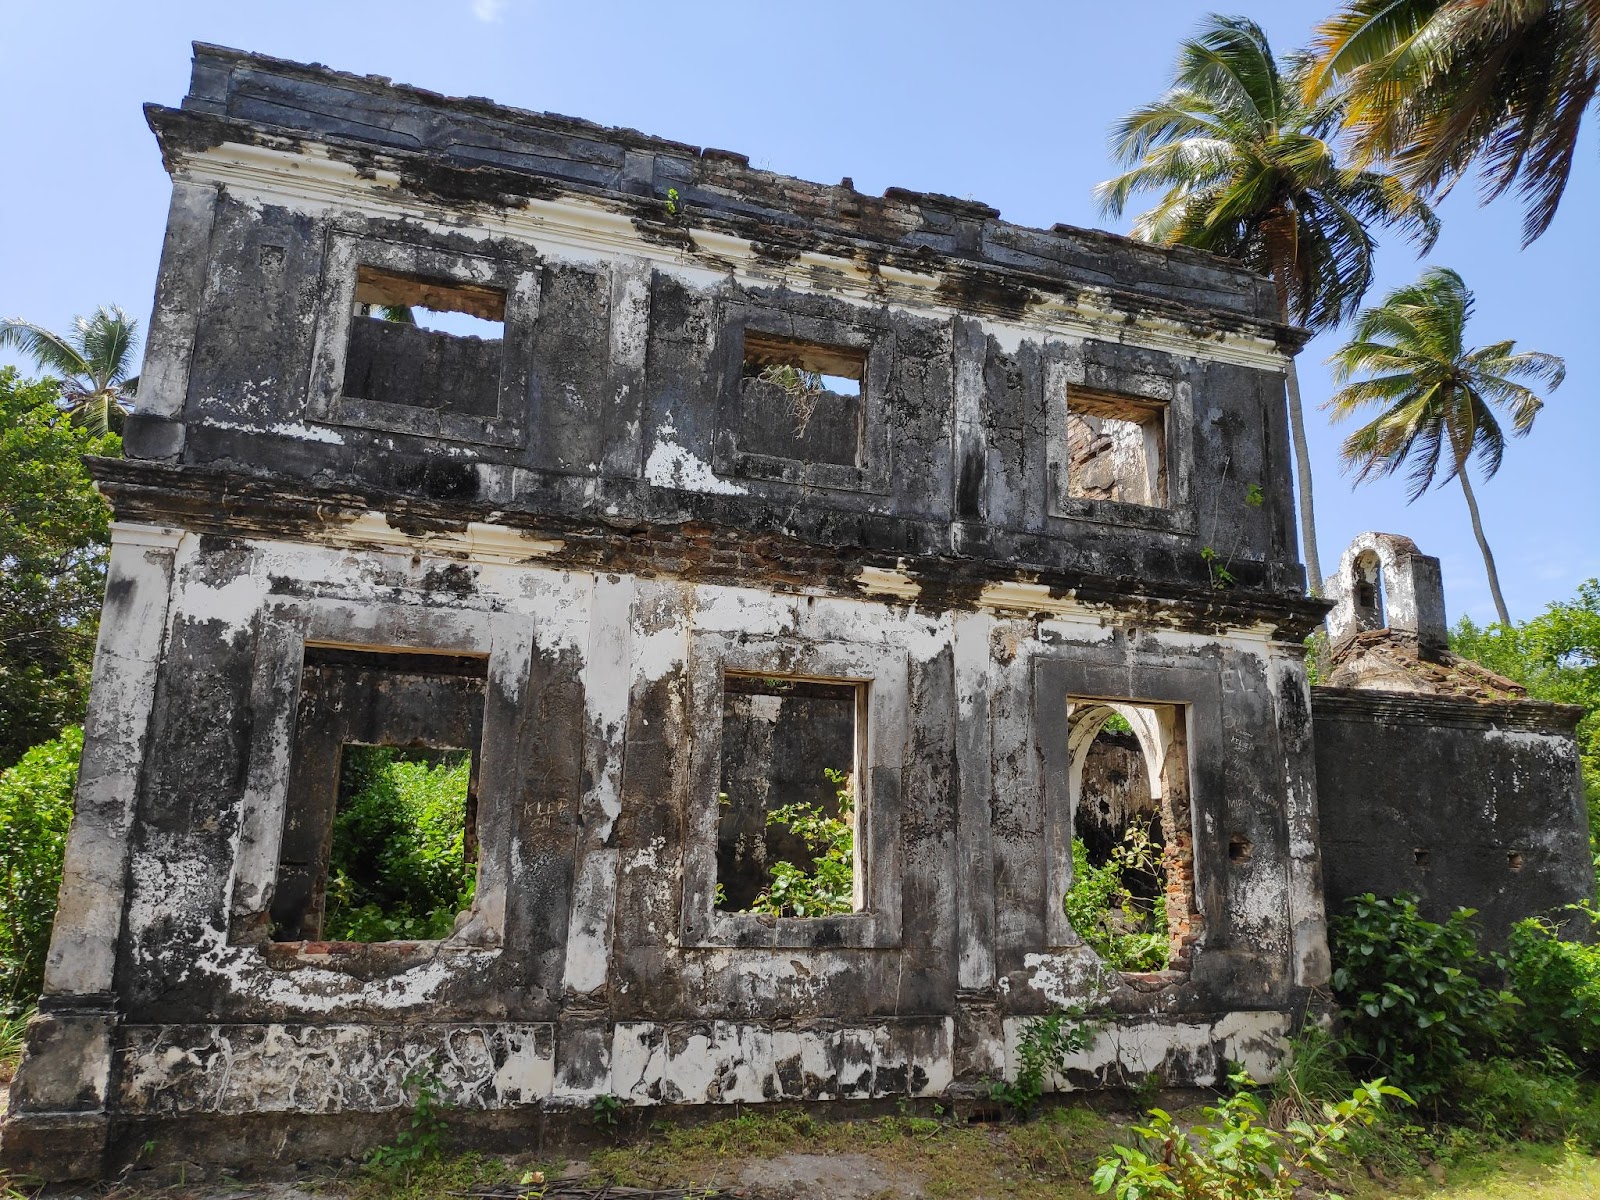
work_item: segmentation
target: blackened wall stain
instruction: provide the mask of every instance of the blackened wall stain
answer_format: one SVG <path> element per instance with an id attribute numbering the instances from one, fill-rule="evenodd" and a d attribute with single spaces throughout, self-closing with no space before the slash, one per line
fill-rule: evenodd
<path id="1" fill-rule="evenodd" d="M 643 1106 L 986 1095 L 1031 1017 L 1078 1003 L 1114 1022 L 1071 1081 L 1119 1087 L 1158 1060 L 1166 1084 L 1216 1085 L 1234 1060 L 1265 1076 L 1328 977 L 1323 894 L 1412 882 L 1416 847 L 1383 841 L 1371 814 L 1433 775 L 1442 791 L 1405 840 L 1429 843 L 1429 904 L 1475 903 L 1499 921 L 1586 889 L 1570 727 L 1523 709 L 1411 712 L 1403 747 L 1380 699 L 1308 695 L 1302 642 L 1329 606 L 1306 596 L 1295 540 L 1282 370 L 1304 335 L 1279 323 L 1270 284 L 1223 260 L 1079 229 L 1022 229 L 983 204 L 891 188 L 882 198 L 752 170 L 744 157 L 202 44 L 182 108 L 148 110 L 175 187 L 139 400 L 120 459 L 89 464 L 118 518 L 56 945 L 0 1147 L 7 1168 L 65 1179 L 115 1172 L 151 1141 L 172 1161 L 227 1161 L 251 1145 L 348 1156 L 393 1134 L 414 1070 L 431 1069 L 461 1129 L 487 1144 L 613 1095 Z M 383 696 L 364 736 L 475 746 L 478 890 L 447 936 L 422 942 L 323 943 L 295 896 L 293 793 Z M 1071 696 L 1183 707 L 1201 936 L 1185 969 L 1143 978 L 1111 972 L 1059 919 L 1075 800 L 1058 784 Z M 786 856 L 743 791 L 759 778 L 829 804 L 823 768 L 851 755 L 864 900 L 817 920 L 719 911 L 714 888 L 721 841 L 734 902 L 759 886 L 751 847 Z M 1167 418 L 1165 503 L 1119 504 L 1075 497 L 1061 434 L 1075 388 L 1154 403 Z M 351 273 L 402 263 L 434 284 L 505 293 L 499 376 L 486 341 L 451 360 L 429 334 L 371 323 L 349 338 Z M 800 433 L 791 405 L 741 402 L 748 333 L 845 355 L 863 371 L 856 402 L 819 404 Z M 727 679 L 778 678 L 833 703 L 756 705 Z M 333 668 L 341 654 L 437 668 L 428 685 Z"/>

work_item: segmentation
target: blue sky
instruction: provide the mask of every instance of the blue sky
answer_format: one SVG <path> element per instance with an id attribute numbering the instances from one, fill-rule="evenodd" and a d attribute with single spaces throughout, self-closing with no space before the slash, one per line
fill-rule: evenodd
<path id="1" fill-rule="evenodd" d="M 115 4 L 10 4 L 0 48 L 0 112 L 6 112 L 6 179 L 0 189 L 0 311 L 58 328 L 100 303 L 117 302 L 144 320 L 150 307 L 169 187 L 140 103 L 178 104 L 187 87 L 190 40 L 208 41 L 387 77 L 451 94 L 480 96 L 746 153 L 757 166 L 826 182 L 848 175 L 864 193 L 899 186 L 969 196 L 997 207 L 1013 222 L 1102 225 L 1089 190 L 1112 170 L 1105 143 L 1113 119 L 1166 86 L 1176 44 L 1213 5 L 1166 0 L 1101 3 L 724 3 L 556 3 L 545 0 L 361 0 Z M 1505 200 L 1483 210 L 1464 192 L 1444 204 L 1445 231 L 1429 260 L 1456 267 L 1479 296 L 1474 341 L 1509 339 L 1567 358 L 1568 376 L 1527 439 L 1512 444 L 1501 472 L 1478 492 L 1513 617 L 1528 618 L 1600 572 L 1600 402 L 1599 240 L 1592 220 L 1600 207 L 1599 122 L 1591 115 L 1579 164 L 1554 227 L 1528 251 L 1519 249 L 1519 210 Z M 1351 487 L 1336 464 L 1339 437 L 1316 407 L 1331 391 L 1323 361 L 1336 341 L 1324 336 L 1301 357 L 1325 570 L 1353 535 L 1368 528 L 1407 534 L 1442 561 L 1450 616 L 1494 617 L 1459 488 L 1452 484 L 1407 507 L 1400 480 Z M 1235 8 L 1262 21 L 1280 54 L 1301 43 L 1332 1 L 1257 0 Z M 1379 291 L 1412 280 L 1421 268 L 1411 248 L 1394 244 L 1381 255 Z"/>

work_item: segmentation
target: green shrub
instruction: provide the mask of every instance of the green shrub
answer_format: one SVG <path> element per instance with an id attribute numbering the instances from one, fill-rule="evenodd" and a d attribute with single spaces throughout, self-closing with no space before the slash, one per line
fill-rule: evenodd
<path id="1" fill-rule="evenodd" d="M 83 739 L 80 727 L 67 727 L 58 738 L 29 749 L 17 763 L 0 773 L 0 1014 L 15 1011 L 39 996 L 60 884 L 66 839 L 73 811 L 73 797 Z"/>
<path id="2" fill-rule="evenodd" d="M 1133 823 L 1126 829 L 1124 841 L 1102 867 L 1091 862 L 1083 839 L 1072 839 L 1073 885 L 1064 897 L 1064 910 L 1074 930 L 1113 968 L 1120 971 L 1159 971 L 1167 966 L 1170 941 L 1164 895 L 1150 902 L 1139 901 L 1126 886 L 1124 872 L 1138 870 L 1159 874 L 1159 848 L 1151 841 L 1148 828 Z"/>
<path id="3" fill-rule="evenodd" d="M 1509 986 L 1521 1005 L 1515 1021 L 1517 1040 L 1524 1050 L 1534 1052 L 1556 1051 L 1589 1070 L 1600 1066 L 1600 946 L 1561 939 L 1552 923 L 1530 918 L 1515 925 L 1508 938 Z M 1600 913 L 1582 908 L 1591 921 L 1600 922 Z"/>
<path id="4" fill-rule="evenodd" d="M 363 941 L 436 939 L 448 935 L 459 912 L 471 904 L 476 879 L 465 860 L 466 803 L 471 773 L 470 754 L 458 751 L 406 751 L 394 747 L 345 746 L 333 839 L 323 932 L 326 939 Z"/>
<path id="5" fill-rule="evenodd" d="M 1162 1108 L 1150 1109 L 1148 1124 L 1132 1128 L 1140 1144 L 1114 1147 L 1114 1155 L 1101 1159 L 1093 1178 L 1097 1193 L 1114 1192 L 1116 1200 L 1168 1197 L 1172 1200 L 1291 1200 L 1305 1175 L 1331 1176 L 1334 1156 L 1353 1130 L 1372 1125 L 1383 1116 L 1388 1097 L 1407 1102 L 1404 1092 L 1379 1080 L 1356 1086 L 1347 1100 L 1321 1105 L 1318 1120 L 1291 1119 L 1282 1130 L 1271 1127 L 1263 1101 L 1250 1089 L 1247 1075 L 1233 1076 L 1238 1092 L 1203 1111 L 1203 1120 L 1185 1132 Z"/>
<path id="6" fill-rule="evenodd" d="M 1362 1074 L 1381 1074 L 1419 1098 L 1440 1097 L 1452 1075 L 1471 1055 L 1492 1052 L 1507 1029 L 1513 998 L 1484 982 L 1501 964 L 1479 953 L 1472 909 L 1458 909 L 1443 925 L 1420 917 L 1413 896 L 1380 899 L 1370 893 L 1352 900 L 1349 912 L 1331 922 L 1334 994 L 1341 1006 L 1340 1017 L 1355 1065 Z"/>
<path id="7" fill-rule="evenodd" d="M 1047 1078 L 1064 1072 L 1068 1056 L 1088 1048 L 1100 1023 L 1084 1021 L 1084 1009 L 1075 1006 L 1030 1021 L 1020 1036 L 1017 1051 L 1018 1069 L 1013 1082 L 999 1082 L 991 1085 L 991 1097 L 1009 1107 L 1015 1115 L 1024 1119 L 1032 1115 L 1041 1098 Z"/>
<path id="8" fill-rule="evenodd" d="M 1461 1065 L 1449 1080 L 1452 1105 L 1465 1123 L 1492 1139 L 1560 1142 L 1572 1137 L 1590 1147 L 1600 1142 L 1600 1105 L 1593 1088 L 1582 1081 L 1570 1062 L 1557 1054 L 1542 1060 L 1516 1060 L 1498 1057 L 1469 1061 Z"/>
<path id="9" fill-rule="evenodd" d="M 823 771 L 836 790 L 837 812 L 831 815 L 818 806 L 802 802 L 780 806 L 767 814 L 767 826 L 781 825 L 802 840 L 814 857 L 810 870 L 782 860 L 770 864 L 768 885 L 753 900 L 748 911 L 780 916 L 814 917 L 854 911 L 854 854 L 853 791 L 849 775 L 830 767 Z"/>

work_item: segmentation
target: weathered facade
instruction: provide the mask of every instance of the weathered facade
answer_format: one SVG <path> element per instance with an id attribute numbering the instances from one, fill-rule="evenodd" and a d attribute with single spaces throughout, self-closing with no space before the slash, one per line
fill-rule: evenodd
<path id="1" fill-rule="evenodd" d="M 183 108 L 148 110 L 175 187 L 147 356 L 124 459 L 92 464 L 116 515 L 110 576 L 57 936 L 3 1142 L 6 1162 L 59 1177 L 97 1173 L 151 1139 L 167 1155 L 314 1157 L 387 1135 L 416 1069 L 429 1071 L 464 1125 L 520 1137 L 541 1114 L 613 1095 L 636 1106 L 937 1096 L 1002 1075 L 1027 1017 L 1076 1003 L 1114 1014 L 1063 1085 L 1214 1082 L 1227 1059 L 1269 1072 L 1289 1028 L 1328 980 L 1311 715 L 1301 642 L 1327 606 L 1306 599 L 1294 534 L 1282 370 L 1302 335 L 1277 323 L 1271 287 L 1225 262 L 1071 228 L 1021 229 L 978 203 L 893 190 L 878 198 L 753 170 L 741 156 L 202 46 Z M 320 940 L 341 747 L 371 744 L 471 750 L 475 896 L 445 938 L 409 943 Z M 1064 916 L 1075 814 L 1097 733 L 1116 714 L 1147 767 L 1138 803 L 1162 818 L 1170 969 L 1128 976 L 1107 968 Z M 763 834 L 762 790 L 836 762 L 853 795 L 854 897 L 846 912 L 806 918 L 740 911 L 777 842 Z M 484 338 L 373 316 L 417 305 L 491 326 Z"/>

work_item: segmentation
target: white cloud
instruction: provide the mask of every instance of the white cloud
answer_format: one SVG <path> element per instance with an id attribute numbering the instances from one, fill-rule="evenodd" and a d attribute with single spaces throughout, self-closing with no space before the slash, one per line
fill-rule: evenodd
<path id="1" fill-rule="evenodd" d="M 489 22 L 495 22 L 499 20 L 508 5 L 509 0 L 471 0 L 471 5 L 474 16 L 480 21 Z"/>

